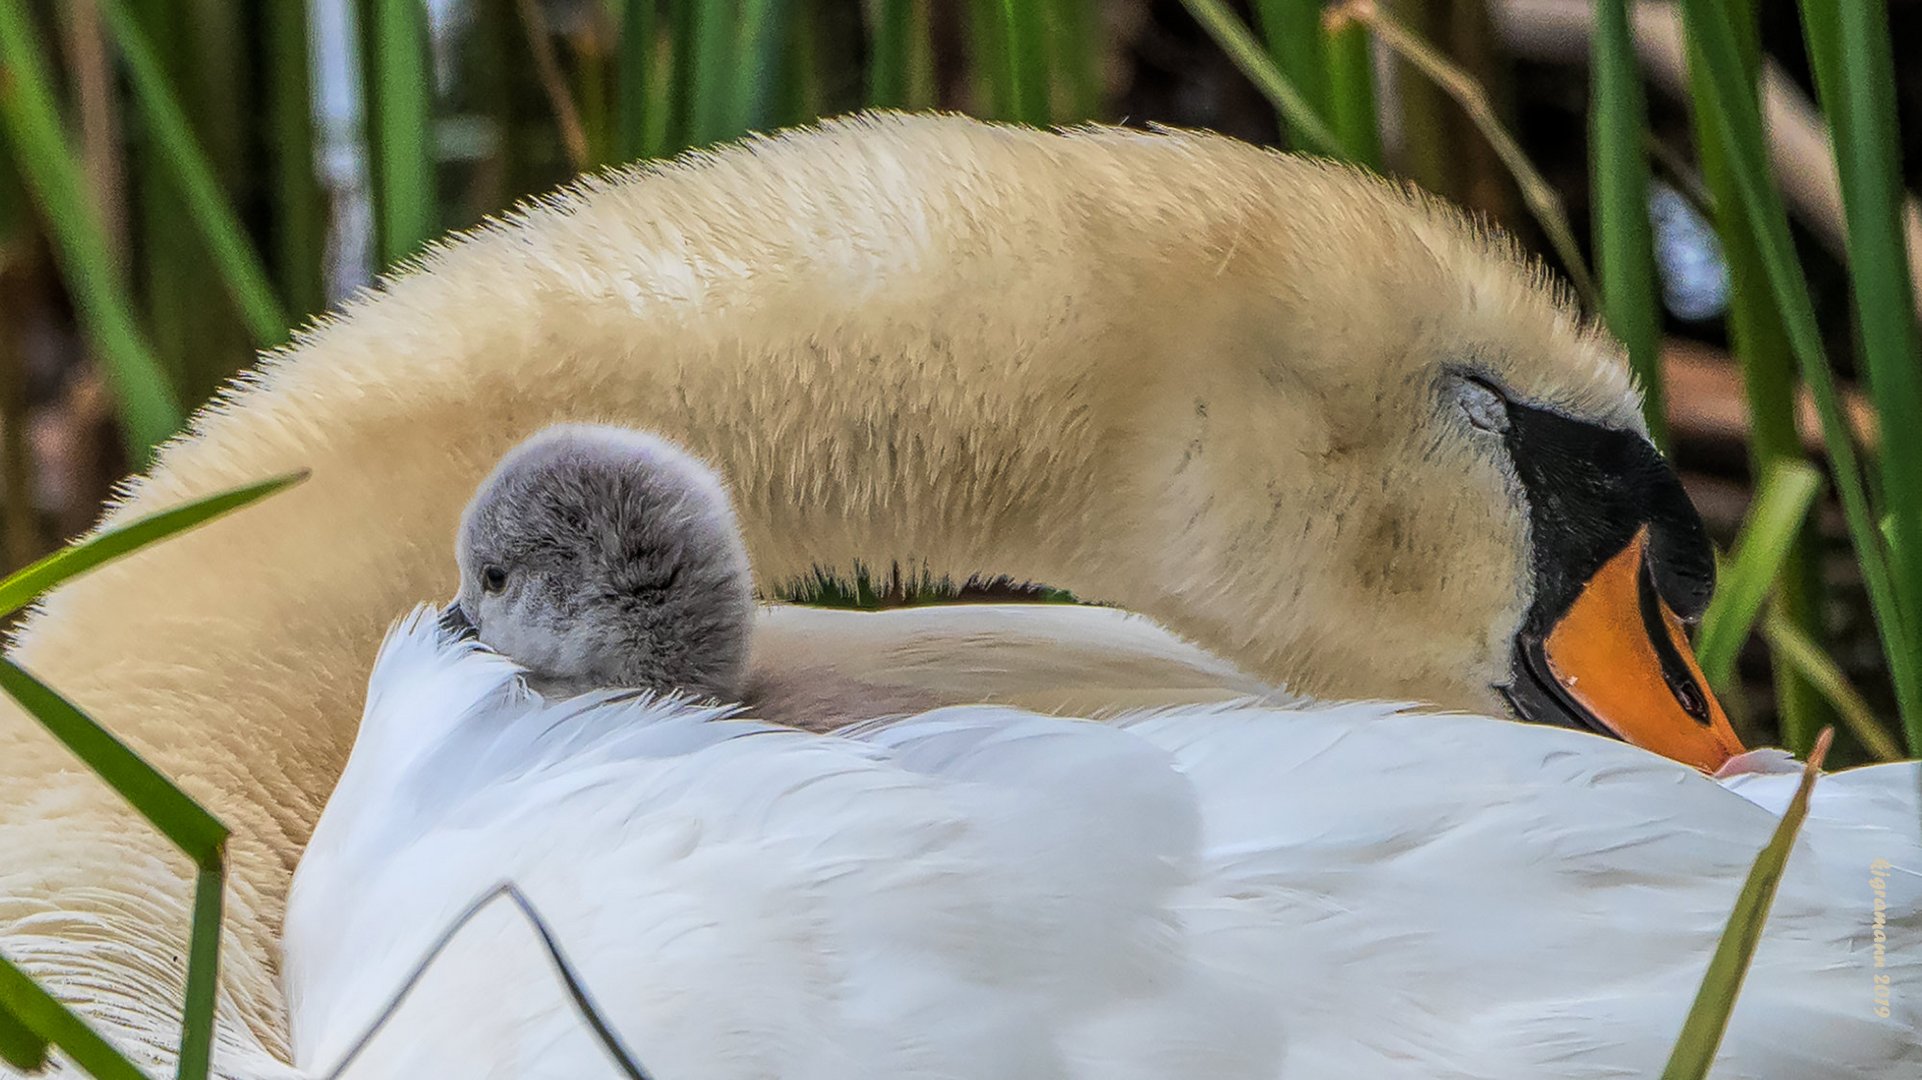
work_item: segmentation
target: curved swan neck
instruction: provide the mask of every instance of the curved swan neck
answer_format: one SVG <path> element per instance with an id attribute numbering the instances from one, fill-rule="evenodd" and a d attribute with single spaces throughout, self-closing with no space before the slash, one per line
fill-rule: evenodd
<path id="1" fill-rule="evenodd" d="M 1125 284 L 1095 281 L 1072 244 L 1040 260 L 1026 242 L 1063 225 L 1049 185 L 1004 195 L 996 228 L 971 236 L 948 221 L 909 251 L 895 236 L 933 229 L 934 205 L 1005 169 L 992 137 L 957 158 L 949 192 L 926 190 L 926 175 L 876 195 L 869 213 L 912 219 L 867 236 L 845 210 L 805 200 L 762 207 L 760 236 L 677 233 L 668 222 L 716 213 L 715 177 L 670 173 L 461 242 L 310 334 L 198 422 L 108 518 L 115 521 L 286 469 L 312 468 L 304 486 L 90 575 L 55 594 L 19 638 L 18 658 L 132 744 L 234 828 L 226 983 L 241 1026 L 277 1052 L 284 1027 L 273 949 L 289 874 L 351 745 L 367 673 L 383 628 L 416 601 L 452 594 L 454 525 L 468 492 L 509 446 L 558 420 L 607 420 L 654 430 L 686 445 L 729 477 L 762 588 L 829 566 L 947 575 L 1009 574 L 1127 603 L 1131 571 L 1104 554 L 1126 548 L 1111 520 L 1114 416 L 1141 387 L 1125 368 L 1158 331 L 1111 316 L 1138 306 L 1082 295 Z M 152 1023 L 109 995 L 177 1002 L 188 887 L 184 867 L 107 791 L 15 712 L 0 710 L 0 868 L 40 904 L 89 918 L 99 973 L 64 986 L 109 1029 L 144 1044 Z M 74 958 L 0 908 L 0 948 L 51 974 Z M 862 163 L 821 145 L 807 153 L 826 187 L 867 184 Z M 1024 289 L 1073 283 L 1058 307 L 1024 301 Z M 871 248 L 838 254 L 820 238 L 843 226 Z M 1182 224 L 1175 220 L 1140 244 L 1173 248 Z M 140 875 L 119 864 L 131 846 L 152 862 Z M 1144 189 L 1132 195 L 1176 207 L 1181 195 Z M 755 273 L 733 243 L 785 274 Z"/>
<path id="2" fill-rule="evenodd" d="M 1323 674 L 1308 692 L 1354 690 L 1359 658 L 1393 653 L 1398 663 L 1369 694 L 1436 685 L 1488 696 L 1486 625 L 1463 632 L 1461 611 L 1496 612 L 1516 577 L 1504 503 L 1467 522 L 1488 535 L 1480 564 L 1451 564 L 1446 593 L 1428 573 L 1452 533 L 1417 551 L 1395 514 L 1351 514 L 1356 499 L 1383 499 L 1383 462 L 1398 449 L 1377 432 L 1381 386 L 1426 386 L 1419 377 L 1355 371 L 1409 356 L 1409 320 L 1465 307 L 1494 322 L 1526 309 L 1523 331 L 1462 333 L 1487 361 L 1568 352 L 1595 369 L 1562 398 L 1633 404 L 1624 380 L 1504 255 L 1407 197 L 1333 169 L 1214 138 L 1097 130 L 1064 137 L 943 118 L 890 118 L 838 125 L 632 176 L 607 178 L 442 248 L 265 363 L 173 446 L 109 518 L 119 520 L 289 469 L 313 470 L 304 486 L 85 577 L 57 593 L 22 634 L 16 655 L 174 777 L 234 828 L 227 985 L 237 1023 L 273 1051 L 285 1040 L 274 950 L 289 876 L 351 747 L 369 668 L 384 628 L 415 604 L 454 593 L 454 529 L 466 496 L 509 447 L 554 421 L 603 421 L 650 429 L 686 446 L 729 478 L 761 590 L 825 569 L 1036 580 L 1145 613 L 1267 678 L 1283 654 Z M 144 826 L 13 711 L 0 712 L 0 882 L 84 919 L 105 949 L 100 984 L 177 988 L 188 887 L 183 865 L 143 838 L 132 845 L 153 863 L 136 873 L 119 864 Z M 145 1039 L 101 987 L 70 990 L 106 1026 Z M 1391 618 L 1382 598 L 1419 589 L 1429 623 Z M 33 934 L 19 906 L 0 908 L 0 951 Z M 1455 279 L 1479 273 L 1488 294 L 1465 305 Z M 59 968 L 64 953 L 36 937 L 39 972 Z M 1329 393 L 1344 394 L 1346 428 L 1324 416 Z M 1431 502 L 1442 484 L 1408 485 Z M 1230 509 L 1216 495 L 1253 492 Z"/>

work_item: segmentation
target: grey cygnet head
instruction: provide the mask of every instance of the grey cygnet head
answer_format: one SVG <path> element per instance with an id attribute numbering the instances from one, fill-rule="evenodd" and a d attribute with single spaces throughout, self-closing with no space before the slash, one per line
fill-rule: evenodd
<path id="1" fill-rule="evenodd" d="M 510 451 L 480 487 L 463 514 L 457 545 L 461 587 L 448 619 L 469 624 L 483 644 L 527 667 L 529 685 L 546 696 L 566 696 L 604 688 L 646 688 L 725 700 L 740 699 L 755 605 L 747 553 L 725 486 L 712 470 L 675 445 L 649 434 L 612 426 L 565 424 L 545 429 Z"/>

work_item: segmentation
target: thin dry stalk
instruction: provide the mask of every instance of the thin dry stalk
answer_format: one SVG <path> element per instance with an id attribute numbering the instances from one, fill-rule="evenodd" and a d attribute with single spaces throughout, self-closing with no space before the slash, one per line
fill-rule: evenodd
<path id="1" fill-rule="evenodd" d="M 1331 8 L 1325 18 L 1332 31 L 1353 22 L 1366 26 L 1375 38 L 1409 62 L 1456 101 L 1509 169 L 1528 207 L 1564 265 L 1570 279 L 1586 308 L 1599 311 L 1599 294 L 1576 241 L 1560 197 L 1536 169 L 1496 115 L 1488 95 L 1480 83 L 1381 8 L 1374 0 L 1348 0 Z"/>
<path id="2" fill-rule="evenodd" d="M 552 109 L 572 168 L 577 172 L 586 169 L 590 162 L 589 145 L 579 109 L 570 92 L 547 23 L 537 0 L 516 0 L 516 5 L 536 67 L 537 76 Z"/>

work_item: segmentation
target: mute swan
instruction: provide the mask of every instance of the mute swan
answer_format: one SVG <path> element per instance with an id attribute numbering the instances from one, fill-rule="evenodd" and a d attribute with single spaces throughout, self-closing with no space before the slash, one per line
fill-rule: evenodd
<path id="1" fill-rule="evenodd" d="M 733 480 L 745 537 L 762 587 L 857 563 L 962 579 L 979 572 L 1045 582 L 1152 617 L 1222 660 L 1110 666 L 1112 683 L 1070 687 L 1070 698 L 1166 696 L 1160 676 L 1211 671 L 1333 697 L 1403 698 L 1501 715 L 1508 687 L 1539 717 L 1611 727 L 1682 759 L 1712 765 L 1733 743 L 1714 708 L 1672 688 L 1694 683 L 1665 614 L 1622 602 L 1652 589 L 1685 617 L 1706 593 L 1707 555 L 1673 478 L 1648 446 L 1620 354 L 1514 254 L 1442 206 L 1342 169 L 1202 135 L 1093 128 L 1057 135 L 940 118 L 878 115 L 601 178 L 449 244 L 268 359 L 129 487 L 111 522 L 284 468 L 312 467 L 302 488 L 60 589 L 19 633 L 16 658 L 94 713 L 235 828 L 221 1014 L 225 1050 L 285 1059 L 285 1016 L 273 978 L 287 880 L 347 756 L 380 628 L 421 596 L 447 595 L 444 551 L 465 495 L 511 444 L 555 420 L 609 420 L 666 433 Z M 0 725 L 0 948 L 146 1060 L 169 1061 L 187 920 L 187 867 L 9 704 Z M 1549 654 L 1556 606 L 1569 601 L 1643 697 L 1585 702 L 1567 684 L 1594 686 Z M 1004 693 L 992 668 L 944 673 L 927 664 L 900 693 L 921 700 L 963 684 L 973 697 L 1061 696 L 1030 682 Z M 835 644 L 811 633 L 758 656 L 754 678 L 791 690 Z M 1082 626 L 1148 654 L 1155 636 L 1102 611 L 1023 619 L 1029 641 Z M 857 691 L 865 677 L 857 650 L 838 663 Z M 1029 673 L 1072 666 L 1038 647 Z M 963 664 L 1007 654 L 962 641 Z M 775 612 L 785 643 L 806 615 Z M 1487 739 L 1541 737 L 1505 726 Z M 838 612 L 809 625 L 849 627 Z"/>
<path id="2" fill-rule="evenodd" d="M 1660 1069 L 1748 866 L 1776 819 L 1704 777 L 1630 747 L 1545 728 L 1515 739 L 1506 725 L 1382 704 L 1184 707 L 1096 724 L 985 706 L 947 708 L 847 735 L 811 735 L 670 702 L 593 696 L 551 704 L 518 689 L 514 664 L 444 634 L 424 608 L 396 628 L 375 666 L 359 740 L 296 876 L 285 938 L 296 1064 L 303 1076 L 330 1072 L 461 909 L 507 880 L 531 898 L 621 1041 L 655 1077 L 1204 1077 L 1303 1080 L 1654 1076 Z M 1912 817 L 1907 831 L 1810 823 L 1788 869 L 1713 1076 L 1727 1080 L 1912 1077 L 1922 1062 L 1922 880 L 1911 870 L 1888 873 L 1889 927 L 1877 968 L 1869 883 L 1878 859 L 1922 860 Z M 581 1077 L 617 1075 L 567 999 L 529 925 L 501 904 L 460 931 L 346 1077 Z M 1891 1012 L 1877 1016 L 1876 974 L 1897 980 Z"/>
<path id="3" fill-rule="evenodd" d="M 574 962 L 616 1040 L 664 1076 L 1221 1077 L 1648 1075 L 1660 1068 L 1740 878 L 1741 836 L 1759 848 L 1770 816 L 1706 785 L 1683 797 L 1731 830 L 1706 841 L 1658 816 L 1652 832 L 1623 787 L 1598 783 L 1586 814 L 1612 822 L 1614 841 L 1595 850 L 1561 817 L 1528 818 L 1529 798 L 1409 782 L 1386 815 L 1276 790 L 1352 784 L 1378 799 L 1383 776 L 1332 761 L 1314 707 L 1178 709 L 1101 726 L 983 707 L 942 710 L 826 736 L 805 736 L 674 702 L 598 695 L 554 702 L 520 689 L 517 666 L 450 639 L 462 628 L 536 658 L 528 682 L 568 671 L 638 674 L 665 688 L 664 661 L 698 672 L 736 653 L 746 570 L 721 482 L 673 447 L 634 432 L 574 426 L 547 430 L 509 454 L 463 516 L 459 618 L 418 610 L 397 628 L 373 671 L 359 738 L 293 880 L 283 942 L 296 1067 L 332 1074 L 463 910 L 503 880 L 526 894 Z M 1922 997 L 1887 1010 L 1830 1008 L 1818 1045 L 1753 1018 L 1812 1014 L 1810 1001 L 1846 999 L 1875 973 L 1867 926 L 1833 918 L 1832 883 L 1873 851 L 1922 866 L 1922 839 L 1892 828 L 1844 840 L 1816 831 L 1814 859 L 1766 941 L 1720 1074 L 1786 1080 L 1825 1070 L 1895 1077 L 1922 1063 Z M 348 1076 L 580 1077 L 607 1073 L 609 1064 L 515 912 L 503 906 L 462 929 Z M 1535 832 L 1454 864 L 1461 823 L 1431 824 L 1468 806 Z M 1911 982 L 1922 969 L 1922 940 L 1886 945 L 1881 969 Z M 1402 708 L 1352 704 L 1341 740 L 1380 738 L 1368 724 Z M 1922 891 L 1898 890 L 1896 922 L 1922 924 Z M 1619 946 L 1567 962 L 1559 954 L 1600 933 Z M 1543 921 L 1527 914 L 1566 889 L 1578 904 Z M 1423 891 L 1418 917 L 1380 878 Z M 1557 961 L 1531 978 L 1512 973 L 1519 957 Z M 1293 736 L 1252 740 L 1238 729 L 1253 724 Z M 1401 735 L 1406 750 L 1452 731 Z M 1734 874 L 1682 872 L 1728 859 Z M 1477 981 L 1456 963 L 1504 972 Z"/>

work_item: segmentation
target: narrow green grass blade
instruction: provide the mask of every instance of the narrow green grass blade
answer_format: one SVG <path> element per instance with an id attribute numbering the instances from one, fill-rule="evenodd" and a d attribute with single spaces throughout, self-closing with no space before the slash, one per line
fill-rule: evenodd
<path id="1" fill-rule="evenodd" d="M 1754 627 L 1774 584 L 1795 547 L 1822 482 L 1820 472 L 1805 462 L 1777 462 L 1764 476 L 1729 559 L 1722 566 L 1715 595 L 1703 617 L 1695 645 L 1696 658 L 1710 686 L 1721 693 L 1734 679 L 1737 654 Z"/>
<path id="2" fill-rule="evenodd" d="M 1281 74 L 1297 88 L 1310 109 L 1319 117 L 1332 117 L 1330 76 L 1322 29 L 1322 6 L 1319 0 L 1258 0 L 1256 7 L 1257 20 L 1270 57 Z"/>
<path id="3" fill-rule="evenodd" d="M 218 989 L 220 933 L 224 900 L 224 869 L 223 860 L 199 866 L 196 880 L 185 988 L 180 1051 L 176 1071 L 177 1080 L 205 1080 L 210 1070 Z"/>
<path id="4" fill-rule="evenodd" d="M 193 134 L 183 110 L 144 34 L 121 0 L 95 0 L 101 16 L 123 60 L 140 112 L 185 198 L 185 209 L 199 230 L 222 280 L 243 316 L 256 345 L 265 349 L 285 341 L 289 329 L 284 307 L 259 256 L 214 175 L 211 164 Z"/>
<path id="5" fill-rule="evenodd" d="M 23 972 L 4 957 L 0 957 L 0 1007 L 41 1040 L 60 1048 L 72 1062 L 97 1080 L 149 1080 L 144 1074 L 109 1044 L 77 1015 L 48 994 Z"/>
<path id="6" fill-rule="evenodd" d="M 1048 57 L 1046 10 L 1042 0 L 1000 0 L 1001 28 L 1007 39 L 1006 51 L 1013 80 L 1010 89 L 1013 120 L 1044 127 L 1051 120 L 1051 73 Z"/>
<path id="7" fill-rule="evenodd" d="M 742 0 L 739 16 L 740 22 L 728 138 L 771 128 L 778 105 L 779 75 L 783 67 L 782 56 L 786 35 L 788 0 Z"/>
<path id="8" fill-rule="evenodd" d="M 1898 603 L 1885 550 L 1866 491 L 1849 427 L 1840 407 L 1808 286 L 1796 257 L 1781 194 L 1772 180 L 1759 108 L 1750 86 L 1744 87 L 1742 62 L 1732 26 L 1717 0 L 1681 0 L 1686 33 L 1699 53 L 1720 144 L 1729 157 L 1731 183 L 1745 208 L 1758 253 L 1793 352 L 1816 407 L 1849 532 L 1866 585 L 1905 728 L 1913 732 L 1922 721 L 1922 672 Z"/>
<path id="9" fill-rule="evenodd" d="M 867 7 L 871 13 L 870 52 L 867 90 L 869 103 L 878 107 L 899 108 L 908 105 L 912 54 L 912 36 L 917 27 L 916 0 L 878 0 Z"/>
<path id="10" fill-rule="evenodd" d="M 1727 328 L 1732 350 L 1741 367 L 1750 424 L 1748 450 L 1752 475 L 1762 477 L 1779 463 L 1804 459 L 1797 423 L 1795 360 L 1770 293 L 1770 288 L 1749 220 L 1749 212 L 1736 189 L 1731 158 L 1721 142 L 1721 111 L 1709 85 L 1705 62 L 1691 45 L 1688 50 L 1691 119 L 1704 187 L 1709 195 L 1729 277 L 1730 290 Z M 1811 526 L 1788 556 L 1776 603 L 1818 641 L 1822 640 L 1821 593 L 1816 536 Z M 1797 753 L 1806 752 L 1826 718 L 1814 689 L 1785 667 L 1775 670 L 1776 697 L 1783 744 Z M 1742 36 L 1736 47 L 1743 67 L 1741 82 L 1752 99 L 1760 50 L 1755 15 L 1750 0 L 1721 0 Z"/>
<path id="11" fill-rule="evenodd" d="M 157 829 L 200 866 L 219 861 L 228 829 L 123 743 L 56 692 L 8 659 L 0 659 L 0 688 L 17 701 L 35 719 L 153 823 Z"/>
<path id="12" fill-rule="evenodd" d="M 49 590 L 96 567 L 301 482 L 308 475 L 305 471 L 277 477 L 200 499 L 105 530 L 80 543 L 47 556 L 0 581 L 0 617 L 12 614 Z"/>
<path id="13" fill-rule="evenodd" d="M 666 12 L 673 0 L 653 0 L 655 6 L 654 27 L 647 37 L 644 78 L 647 84 L 643 114 L 642 157 L 659 158 L 668 153 L 670 128 L 675 124 L 674 112 L 673 83 L 675 72 L 672 44 L 664 35 L 667 25 Z"/>
<path id="14" fill-rule="evenodd" d="M 1340 155 L 1341 145 L 1301 90 L 1279 71 L 1245 24 L 1229 10 L 1222 0 L 1183 0 L 1184 5 L 1196 20 L 1224 50 L 1237 67 L 1270 101 L 1292 132 L 1294 145 L 1304 151 L 1333 156 Z"/>
<path id="15" fill-rule="evenodd" d="M 1591 170 L 1594 187 L 1594 237 L 1604 319 L 1612 332 L 1623 342 L 1643 391 L 1643 414 L 1657 446 L 1667 448 L 1664 384 L 1660 364 L 1660 322 L 1648 194 L 1649 168 L 1641 140 L 1646 124 L 1646 106 L 1629 25 L 1627 0 L 1596 0 L 1591 69 Z"/>
<path id="16" fill-rule="evenodd" d="M 315 165 L 309 0 L 276 0 L 262 11 L 268 42 L 268 102 L 273 183 L 274 267 L 290 315 L 297 321 L 325 307 L 324 283 L 326 200 Z"/>
<path id="17" fill-rule="evenodd" d="M 822 19 L 813 16 L 809 0 L 790 0 L 790 13 L 782 30 L 785 43 L 780 60 L 775 103 L 768 120 L 770 127 L 784 127 L 807 123 L 829 112 L 824 94 L 823 68 L 837 72 L 837 78 L 846 79 L 845 72 L 838 65 L 839 55 L 824 65 Z"/>
<path id="18" fill-rule="evenodd" d="M 653 110 L 657 108 L 653 62 L 657 31 L 657 0 L 619 0 L 620 21 L 618 58 L 616 68 L 616 91 L 615 154 L 620 161 L 632 161 L 648 156 L 651 147 L 648 133 L 653 125 Z"/>
<path id="19" fill-rule="evenodd" d="M 198 865 L 177 1076 L 183 1080 L 204 1080 L 210 1069 L 218 979 L 219 934 L 224 897 L 224 845 L 228 832 L 222 824 L 124 744 L 51 689 L 12 663 L 0 658 L 0 686 Z M 43 560 L 0 582 L 0 602 L 15 610 L 55 586 L 116 557 L 168 537 L 298 482 L 305 473 L 278 478 L 204 499 L 131 522 Z"/>
<path id="20" fill-rule="evenodd" d="M 175 391 L 132 315 L 132 307 L 119 282 L 103 227 L 87 199 L 79 165 L 65 142 L 42 48 L 22 0 L 0 0 L 0 65 L 6 69 L 0 84 L 0 122 L 4 122 L 20 170 L 47 221 L 48 231 L 88 335 L 105 366 L 131 450 L 139 460 L 178 429 L 183 414 Z"/>
<path id="21" fill-rule="evenodd" d="M 1101 116 L 1104 92 L 1102 66 L 1103 41 L 1097 0 L 1055 0 L 1049 9 L 1049 34 L 1052 45 L 1053 65 L 1066 87 L 1069 116 L 1055 115 L 1055 121 L 1085 121 Z"/>
<path id="22" fill-rule="evenodd" d="M 378 63 L 381 49 L 378 6 L 386 0 L 349 0 L 353 16 L 357 72 L 356 89 L 359 95 L 361 142 L 364 150 L 365 174 L 371 209 L 371 232 L 375 257 L 384 263 L 391 248 L 385 210 L 386 168 L 383 161 Z M 489 18 L 488 26 L 508 26 L 510 21 Z M 503 128 L 503 138 L 511 140 L 512 128 Z M 505 36 L 496 31 L 494 38 Z"/>
<path id="23" fill-rule="evenodd" d="M 367 59 L 366 76 L 375 96 L 369 142 L 379 144 L 371 159 L 380 174 L 376 186 L 382 264 L 388 268 L 416 254 L 439 230 L 433 140 L 433 77 L 429 69 L 426 15 L 421 0 L 369 0 L 373 23 L 361 40 L 372 43 L 372 56 Z"/>
<path id="24" fill-rule="evenodd" d="M 1807 761 L 1799 787 L 1768 844 L 1758 856 L 1744 884 L 1664 1071 L 1661 1080 L 1703 1080 L 1708 1074 L 1766 920 L 1798 830 L 1807 814 L 1810 795 L 1833 734 L 1827 729 L 1819 737 Z"/>
<path id="25" fill-rule="evenodd" d="M 1898 159 L 1901 144 L 1896 125 L 1892 44 L 1883 0 L 1853 0 L 1847 3 L 1802 3 L 1802 14 L 1820 95 L 1831 122 L 1835 156 L 1842 189 L 1854 309 L 1871 397 L 1880 422 L 1879 488 L 1891 525 L 1891 576 L 1897 606 L 1911 634 L 1922 624 L 1922 334 L 1918 333 L 1902 210 L 1905 195 Z M 1922 709 L 1903 713 L 1909 745 L 1922 754 Z"/>
<path id="26" fill-rule="evenodd" d="M 1329 33 L 1327 49 L 1330 93 L 1330 121 L 1342 156 L 1355 163 L 1379 172 L 1384 168 L 1371 41 L 1365 28 L 1351 21 Z"/>
<path id="27" fill-rule="evenodd" d="M 701 0 L 682 0 L 693 8 L 691 54 L 693 58 L 688 137 L 691 146 L 706 146 L 726 140 L 735 134 L 735 81 L 730 67 L 737 24 L 732 4 Z"/>
<path id="28" fill-rule="evenodd" d="M 698 36 L 697 24 L 701 0 L 664 0 L 667 6 L 669 50 L 668 92 L 664 100 L 666 119 L 661 153 L 670 154 L 691 145 L 694 118 Z"/>
<path id="29" fill-rule="evenodd" d="M 194 219 L 180 210 L 187 202 L 158 132 L 130 107 L 126 132 L 128 180 L 137 205 L 132 208 L 130 242 L 124 254 L 133 295 L 141 305 L 141 326 L 182 401 L 190 406 L 210 392 L 254 347 L 250 334 L 205 251 L 205 241 Z M 204 0 L 122 0 L 136 12 L 145 37 L 188 113 L 192 130 L 210 156 L 220 151 L 214 167 L 224 184 L 234 175 L 236 143 L 222 136 L 217 147 L 207 136 L 234 125 L 228 101 L 217 100 L 211 85 L 228 80 L 201 75 L 208 54 L 220 51 L 223 26 L 203 39 L 192 10 Z M 215 12 L 215 23 L 228 21 Z"/>
<path id="30" fill-rule="evenodd" d="M 1789 666 L 1821 694 L 1850 733 L 1872 756 L 1881 761 L 1903 760 L 1905 756 L 1899 741 L 1877 718 L 1874 708 L 1855 690 L 1842 670 L 1798 625 L 1772 606 L 1762 617 L 1761 630 L 1776 663 Z"/>
<path id="31" fill-rule="evenodd" d="M 24 1021 L 18 1018 L 0 1000 L 0 1061 L 26 1073 L 38 1072 L 47 1066 L 47 1051 L 51 1044 L 27 1026 Z"/>
<path id="32" fill-rule="evenodd" d="M 968 0 L 969 57 L 978 93 L 974 111 L 989 119 L 1006 120 L 1014 117 L 1015 104 L 1013 59 L 1008 52 L 1008 39 L 1003 27 L 1002 0 Z"/>

